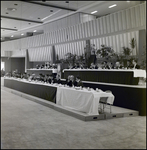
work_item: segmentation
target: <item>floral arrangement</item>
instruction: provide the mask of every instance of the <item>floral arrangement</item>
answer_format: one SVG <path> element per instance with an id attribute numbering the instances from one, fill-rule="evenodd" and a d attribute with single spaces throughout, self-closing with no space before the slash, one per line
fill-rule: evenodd
<path id="1" fill-rule="evenodd" d="M 116 55 L 113 49 L 112 48 L 105 45 L 101 45 L 101 48 L 96 51 L 97 57 L 100 58 L 104 58 L 108 59 Z"/>

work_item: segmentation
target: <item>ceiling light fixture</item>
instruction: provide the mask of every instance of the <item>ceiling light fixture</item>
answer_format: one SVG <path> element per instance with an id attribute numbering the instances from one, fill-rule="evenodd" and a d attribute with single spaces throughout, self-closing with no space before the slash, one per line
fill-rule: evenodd
<path id="1" fill-rule="evenodd" d="M 107 8 L 111 8 L 117 6 L 116 4 L 112 5 Z"/>
<path id="2" fill-rule="evenodd" d="M 12 34 L 11 37 L 14 37 Z"/>
<path id="3" fill-rule="evenodd" d="M 93 11 L 93 12 L 90 13 L 92 14 L 97 13 L 97 11 Z"/>
<path id="4" fill-rule="evenodd" d="M 42 21 L 52 16 L 53 15 L 54 15 L 60 11 L 62 10 L 60 8 L 59 10 L 54 13 L 53 13 L 50 15 L 40 20 Z"/>
<path id="5" fill-rule="evenodd" d="M 14 8 L 5 8 L 9 11 L 16 11 L 18 9 Z"/>
<path id="6" fill-rule="evenodd" d="M 131 1 L 126 1 L 129 2 Z"/>
<path id="7" fill-rule="evenodd" d="M 20 34 L 23 35 L 24 35 L 24 33 Z"/>
<path id="8" fill-rule="evenodd" d="M 32 31 L 34 32 L 38 31 L 36 30 Z"/>

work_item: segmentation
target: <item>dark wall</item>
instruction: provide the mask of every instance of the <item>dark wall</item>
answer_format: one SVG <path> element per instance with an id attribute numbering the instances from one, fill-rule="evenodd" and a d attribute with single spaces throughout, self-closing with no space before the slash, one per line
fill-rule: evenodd
<path id="1" fill-rule="evenodd" d="M 1 59 L 3 60 L 1 61 L 5 62 L 5 73 L 9 72 L 13 73 L 11 72 L 16 69 L 21 73 L 25 72 L 25 58 L 11 58 L 5 57 Z"/>

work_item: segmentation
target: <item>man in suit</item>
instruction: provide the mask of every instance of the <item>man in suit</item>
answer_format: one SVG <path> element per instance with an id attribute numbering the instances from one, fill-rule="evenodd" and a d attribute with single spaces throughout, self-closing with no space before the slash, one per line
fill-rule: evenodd
<path id="1" fill-rule="evenodd" d="M 137 63 L 137 60 L 133 59 L 132 61 L 132 65 L 131 68 L 134 69 L 140 69 L 140 67 Z"/>
<path id="2" fill-rule="evenodd" d="M 74 81 L 74 86 L 81 87 L 79 86 L 83 87 L 83 84 L 79 76 L 77 76 L 75 82 Z"/>

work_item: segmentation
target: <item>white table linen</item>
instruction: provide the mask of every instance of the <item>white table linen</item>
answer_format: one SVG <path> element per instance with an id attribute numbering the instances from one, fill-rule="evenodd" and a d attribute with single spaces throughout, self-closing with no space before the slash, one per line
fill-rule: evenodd
<path id="1" fill-rule="evenodd" d="M 76 88 L 62 87 L 57 87 L 56 102 L 57 105 L 60 105 L 67 108 L 82 112 L 86 113 L 90 115 L 99 115 L 98 108 L 100 97 L 108 97 L 108 102 L 111 104 L 113 104 L 114 100 L 114 95 L 111 93 L 107 93 L 100 90 L 98 92 L 94 90 L 88 91 L 87 89 L 79 90 L 74 89 Z"/>

